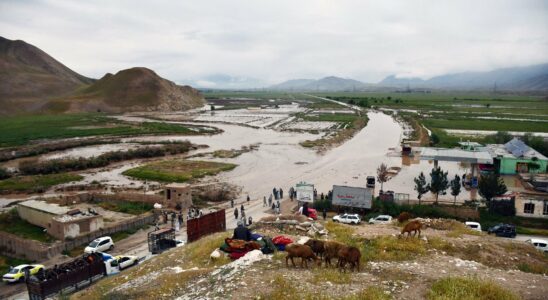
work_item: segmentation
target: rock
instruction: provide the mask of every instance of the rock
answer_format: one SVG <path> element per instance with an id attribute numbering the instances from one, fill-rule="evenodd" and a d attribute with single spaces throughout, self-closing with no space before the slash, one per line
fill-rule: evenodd
<path id="1" fill-rule="evenodd" d="M 318 233 L 321 235 L 327 235 L 328 233 L 328 231 L 324 229 L 324 230 L 319 231 Z"/>
<path id="2" fill-rule="evenodd" d="M 307 236 L 308 235 L 312 237 L 314 237 L 316 235 L 316 231 L 315 231 L 311 229 L 307 232 Z"/>
<path id="3" fill-rule="evenodd" d="M 324 228 L 324 226 L 320 223 L 314 223 L 313 226 L 319 230 L 323 230 Z"/>
<path id="4" fill-rule="evenodd" d="M 303 222 L 298 225 L 305 227 L 309 227 L 313 224 L 310 222 Z"/>
<path id="5" fill-rule="evenodd" d="M 297 225 L 294 227 L 298 230 L 302 231 L 306 231 L 307 230 L 303 227 L 299 225 Z"/>
<path id="6" fill-rule="evenodd" d="M 286 224 L 293 225 L 297 225 L 300 223 L 296 220 L 286 220 Z"/>
<path id="7" fill-rule="evenodd" d="M 210 254 L 210 258 L 214 260 L 220 258 L 222 256 L 221 252 L 217 249 L 216 249 Z"/>

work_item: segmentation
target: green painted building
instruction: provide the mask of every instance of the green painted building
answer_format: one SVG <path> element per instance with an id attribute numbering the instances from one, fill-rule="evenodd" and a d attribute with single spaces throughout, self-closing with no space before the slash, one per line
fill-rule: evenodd
<path id="1" fill-rule="evenodd" d="M 520 173 L 547 173 L 548 158 L 532 148 L 528 146 L 520 140 L 515 138 L 503 145 L 501 144 L 488 145 L 487 148 L 493 158 L 495 167 L 499 172 L 501 174 L 508 175 Z"/>

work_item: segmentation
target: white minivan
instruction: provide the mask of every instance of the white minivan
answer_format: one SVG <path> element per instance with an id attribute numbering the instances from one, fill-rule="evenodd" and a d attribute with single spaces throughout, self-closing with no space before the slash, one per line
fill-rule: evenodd
<path id="1" fill-rule="evenodd" d="M 480 223 L 476 222 L 467 221 L 466 223 L 465 221 L 465 225 L 471 229 L 480 232 L 482 232 L 482 228 Z"/>
<path id="2" fill-rule="evenodd" d="M 87 253 L 100 252 L 104 252 L 110 250 L 114 248 L 114 243 L 111 237 L 107 236 L 103 237 L 101 237 L 94 240 L 84 249 L 84 252 Z"/>

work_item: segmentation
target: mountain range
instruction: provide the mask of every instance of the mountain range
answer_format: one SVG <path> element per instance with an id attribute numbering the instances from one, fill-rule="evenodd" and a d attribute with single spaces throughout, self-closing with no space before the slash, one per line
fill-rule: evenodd
<path id="1" fill-rule="evenodd" d="M 157 75 L 154 71 L 140 67 L 120 71 L 115 74 L 107 74 L 99 80 L 92 79 L 79 74 L 70 69 L 37 47 L 20 40 L 10 40 L 0 36 L 0 114 L 28 112 L 75 112 L 98 111 L 115 112 L 138 111 L 171 111 L 188 109 L 200 106 L 205 103 L 203 96 L 198 91 L 189 86 L 180 86 Z"/>
<path id="2" fill-rule="evenodd" d="M 332 76 L 326 77 L 318 80 L 310 79 L 295 79 L 286 81 L 269 87 L 272 90 L 299 91 L 340 91 L 397 89 L 410 87 L 411 88 L 421 88 L 445 90 L 492 90 L 495 88 L 500 91 L 537 92 L 544 92 L 548 91 L 548 64 L 541 64 L 531 66 L 507 68 L 484 72 L 467 72 L 450 74 L 433 77 L 427 80 L 415 77 L 407 78 L 401 78 L 394 75 L 388 76 L 376 84 L 368 83 L 364 83 L 353 79 L 349 79 Z"/>

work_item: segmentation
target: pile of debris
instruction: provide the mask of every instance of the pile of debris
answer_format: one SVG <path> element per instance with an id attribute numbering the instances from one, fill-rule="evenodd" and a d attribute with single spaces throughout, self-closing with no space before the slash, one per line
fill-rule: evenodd
<path id="1" fill-rule="evenodd" d="M 257 222 L 253 224 L 255 229 L 256 228 L 274 227 L 282 231 L 291 231 L 300 232 L 300 234 L 305 233 L 310 237 L 314 237 L 318 235 L 322 235 L 323 236 L 328 234 L 328 232 L 322 224 L 313 220 L 308 219 L 304 216 L 300 215 L 283 215 L 276 217 L 266 217 Z"/>
<path id="2" fill-rule="evenodd" d="M 416 218 L 411 220 L 417 220 L 421 222 L 424 226 L 434 229 L 439 230 L 452 230 L 464 226 L 464 224 L 460 222 L 453 219 L 449 219 L 439 218 L 435 219 L 427 218 Z"/>

